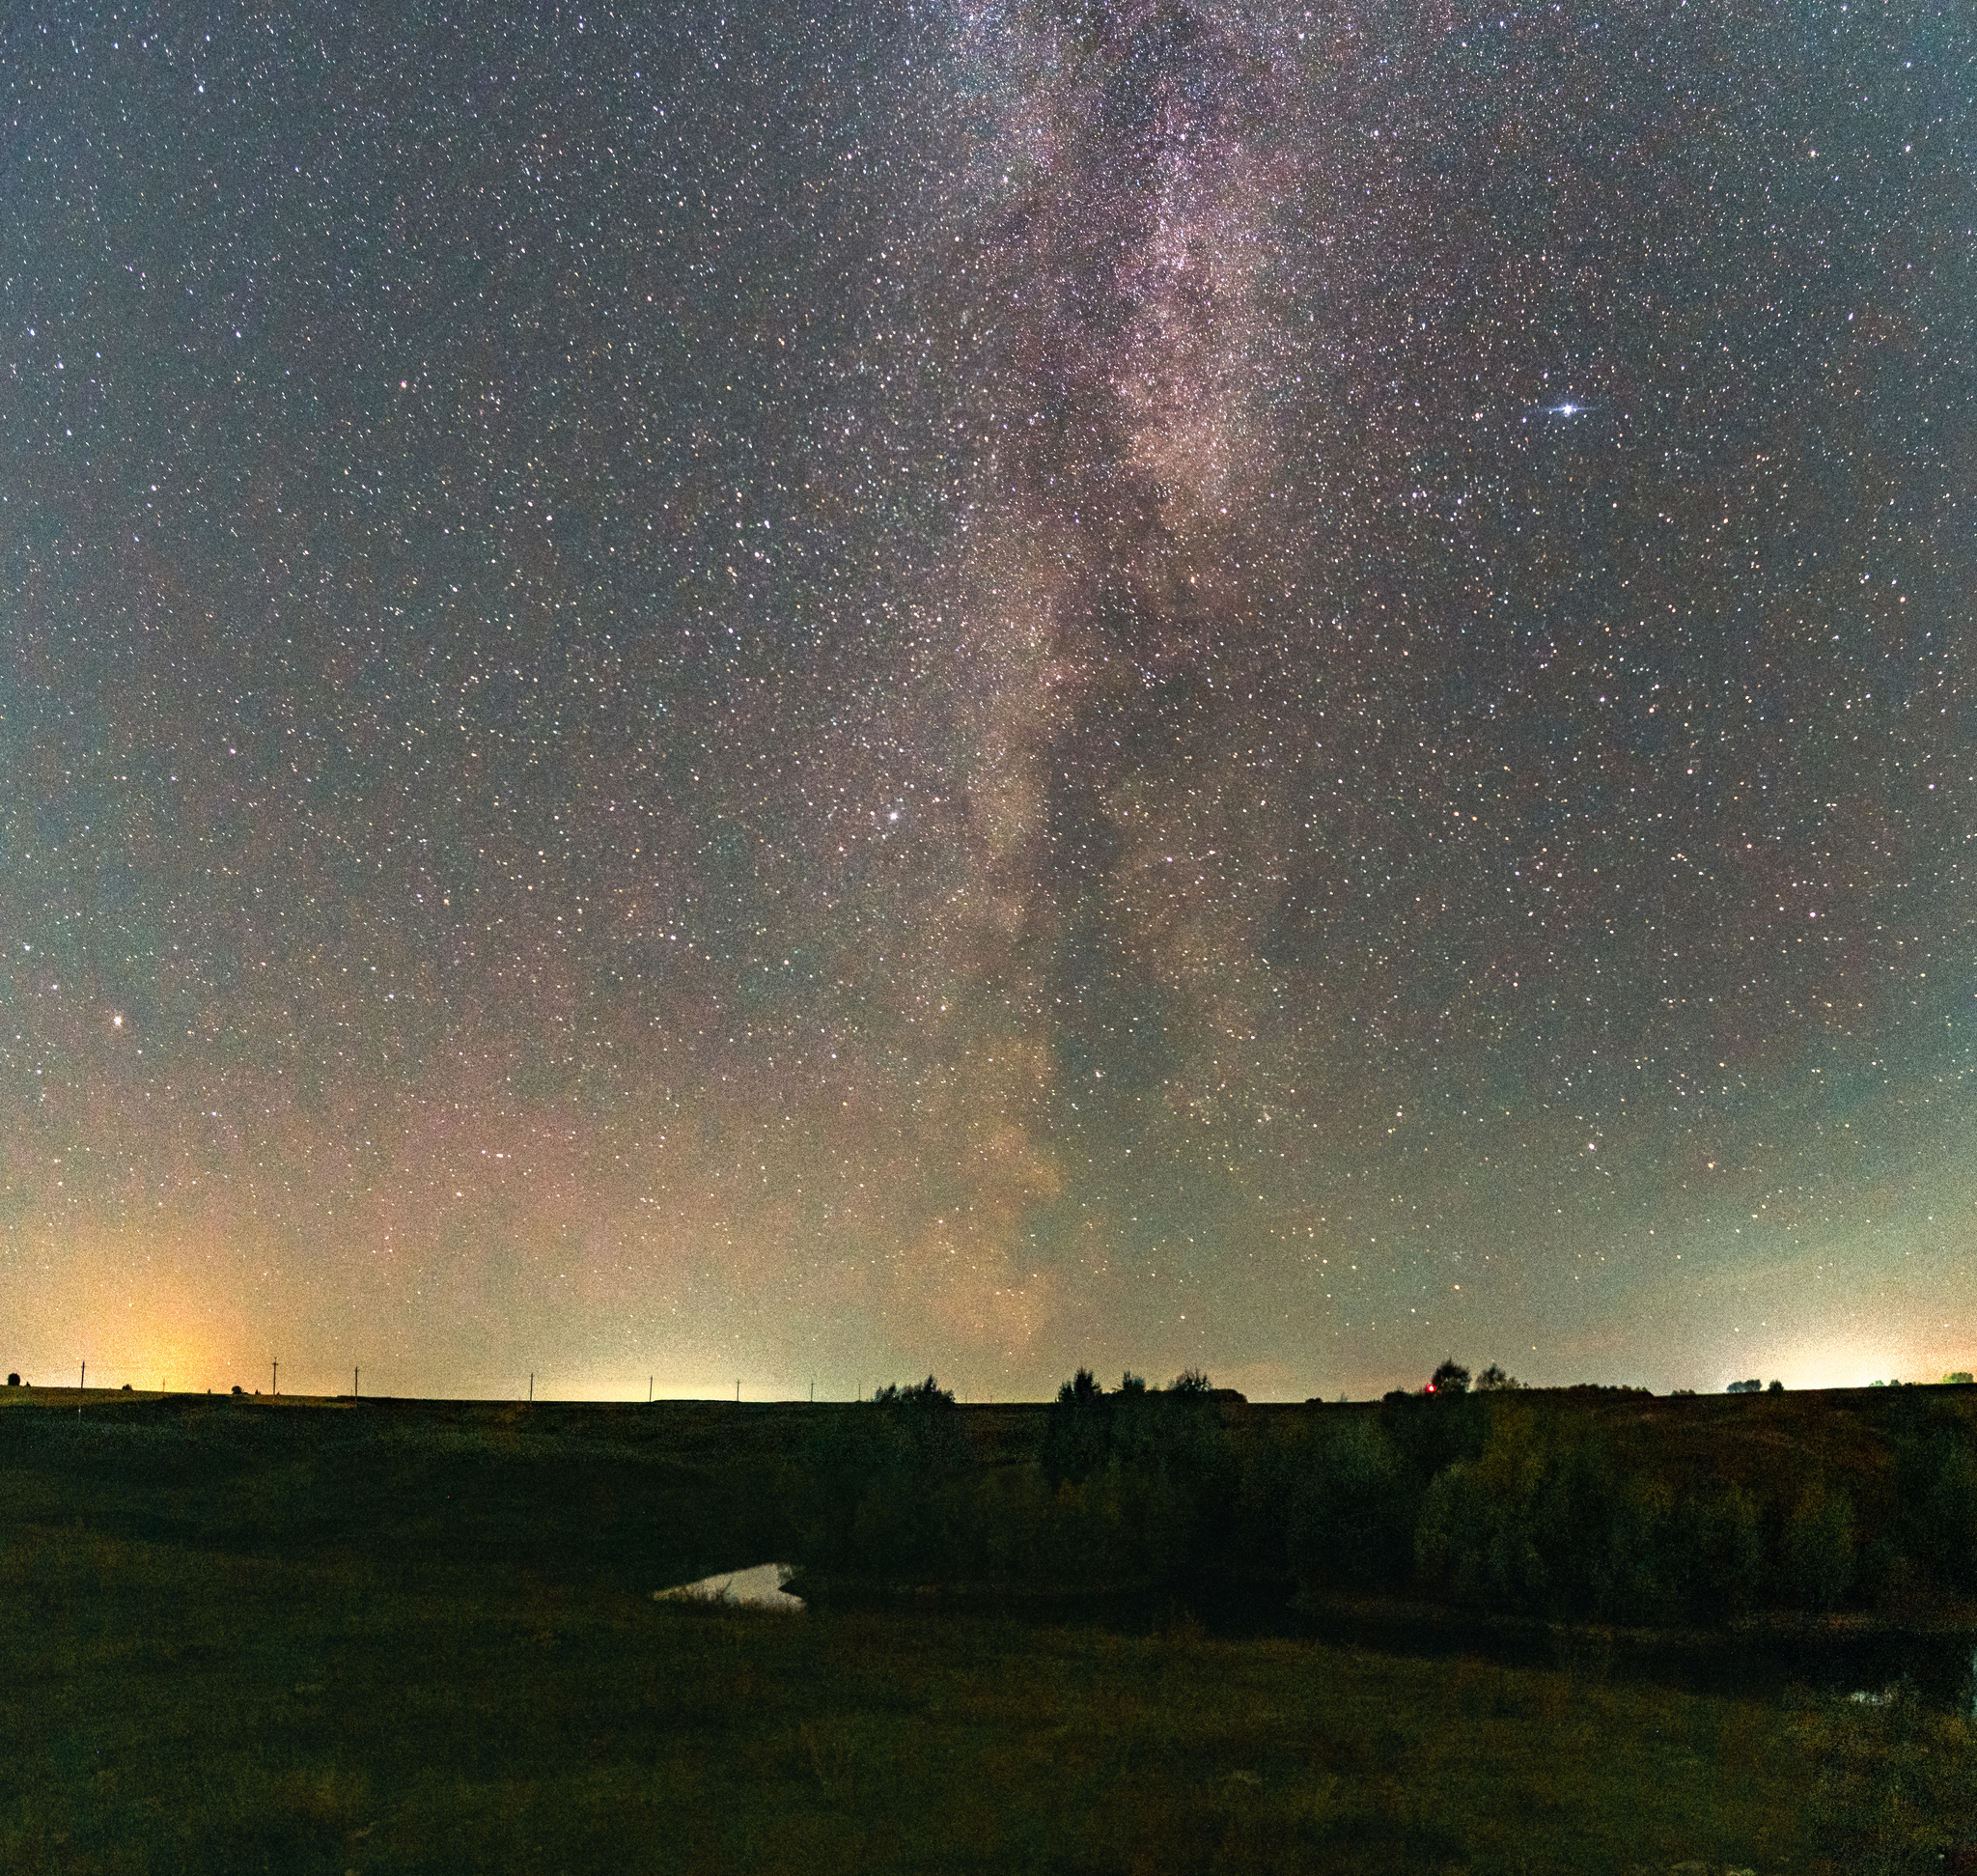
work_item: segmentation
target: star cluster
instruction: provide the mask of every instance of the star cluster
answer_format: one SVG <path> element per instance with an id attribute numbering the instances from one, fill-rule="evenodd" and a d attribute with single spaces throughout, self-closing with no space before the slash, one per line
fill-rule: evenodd
<path id="1" fill-rule="evenodd" d="M 24 1369 L 209 1386 L 279 1353 L 291 1381 L 404 1392 L 678 1391 L 835 1392 L 932 1367 L 974 1396 L 1041 1392 L 1076 1363 L 1211 1371 L 1260 1397 L 1378 1391 L 1457 1354 L 1539 1379 L 1714 1386 L 1760 1367 L 1805 1386 L 1967 1365 L 1977 697 L 1972 668 L 1977 31 L 1952 5 L 1627 5 L 915 4 L 872 9 L 482 7 L 464 24 L 410 10 L 28 9 L 0 25 L 0 1280 Z"/>

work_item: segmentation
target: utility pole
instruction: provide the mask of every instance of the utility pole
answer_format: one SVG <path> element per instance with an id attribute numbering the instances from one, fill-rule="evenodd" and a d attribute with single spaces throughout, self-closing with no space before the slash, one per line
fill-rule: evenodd
<path id="1" fill-rule="evenodd" d="M 739 1405 L 740 1395 L 740 1383 L 738 1378 L 736 1383 L 736 1402 Z"/>
<path id="2" fill-rule="evenodd" d="M 653 1398 L 653 1393 L 654 1377 L 649 1376 L 649 1394 L 648 1396 L 649 1404 L 652 1404 Z"/>
<path id="3" fill-rule="evenodd" d="M 532 1403 L 533 1397 L 533 1385 L 534 1375 L 532 1370 L 529 1377 L 529 1387 L 528 1398 L 530 1403 Z"/>
<path id="4" fill-rule="evenodd" d="M 353 1399 L 358 1397 L 359 1391 L 360 1367 L 353 1366 Z"/>
<path id="5" fill-rule="evenodd" d="M 271 1389 L 271 1395 L 278 1395 L 278 1380 L 279 1364 L 278 1358 L 271 1358 L 272 1361 Z"/>
<path id="6" fill-rule="evenodd" d="M 79 1390 L 86 1389 L 86 1359 L 81 1364 L 79 1383 Z"/>

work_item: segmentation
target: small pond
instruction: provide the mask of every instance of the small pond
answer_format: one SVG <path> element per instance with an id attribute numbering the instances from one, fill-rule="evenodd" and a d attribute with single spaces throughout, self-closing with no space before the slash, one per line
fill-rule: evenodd
<path id="1" fill-rule="evenodd" d="M 786 1592 L 782 1585 L 794 1573 L 795 1566 L 771 1562 L 706 1578 L 697 1582 L 654 1591 L 654 1600 L 688 1600 L 730 1603 L 741 1606 L 795 1610 L 804 1608 L 803 1600 Z"/>

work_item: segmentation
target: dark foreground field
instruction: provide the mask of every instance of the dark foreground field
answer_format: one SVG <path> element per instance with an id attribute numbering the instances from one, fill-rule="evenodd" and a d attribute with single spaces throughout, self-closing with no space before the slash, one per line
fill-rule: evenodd
<path id="1" fill-rule="evenodd" d="M 1002 1614 L 817 1610 L 794 1616 L 654 1603 L 653 1586 L 782 1554 L 776 1489 L 795 1410 L 313 1409 L 204 1402 L 15 1408 L 0 1415 L 0 1868 L 10 1872 L 457 1870 L 1091 1870 L 1617 1871 L 1694 1863 L 1762 1872 L 1977 1869 L 1977 1747 L 1963 1719 L 1907 1697 L 1878 1707 L 1800 1687 L 1751 1698 L 1688 1694 L 1616 1672 L 1610 1649 L 1564 1638 L 1545 1666 L 1376 1654 L 1296 1638 L 1217 1638 L 1176 1610 L 1147 1636 Z"/>

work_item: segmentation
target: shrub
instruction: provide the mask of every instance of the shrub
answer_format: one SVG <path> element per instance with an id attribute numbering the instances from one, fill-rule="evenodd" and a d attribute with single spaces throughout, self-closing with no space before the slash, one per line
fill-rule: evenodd
<path id="1" fill-rule="evenodd" d="M 1901 1549 L 1941 1585 L 1965 1593 L 1977 1588 L 1977 1456 L 1973 1456 L 1966 1437 L 1954 1421 L 1925 1422 L 1899 1441 L 1896 1457 Z"/>
<path id="2" fill-rule="evenodd" d="M 1753 1495 L 1739 1485 L 1712 1489 L 1705 1486 L 1684 1501 L 1677 1535 L 1682 1565 L 1677 1578 L 1690 1604 L 1699 1613 L 1727 1616 L 1744 1613 L 1757 1603 L 1762 1589 L 1765 1551 L 1761 1509 Z"/>
<path id="3" fill-rule="evenodd" d="M 1397 1461 L 1412 1473 L 1423 1487 L 1447 1465 L 1481 1454 L 1489 1429 L 1489 1405 L 1483 1397 L 1462 1391 L 1431 1392 L 1425 1389 L 1417 1394 L 1396 1389 L 1384 1397 L 1378 1421 Z"/>
<path id="4" fill-rule="evenodd" d="M 795 1497 L 799 1560 L 810 1569 L 846 1570 L 889 1579 L 923 1577 L 947 1570 L 955 1547 L 956 1481 L 969 1470 L 973 1458 L 953 1395 L 930 1376 L 922 1385 L 881 1387 L 869 1404 L 828 1416 L 814 1428 L 798 1453 Z"/>
<path id="5" fill-rule="evenodd" d="M 1362 1586 L 1397 1583 L 1406 1576 L 1413 1559 L 1414 1533 L 1423 1492 L 1410 1470 L 1393 1449 L 1378 1421 L 1357 1414 L 1325 1430 L 1307 1471 L 1292 1492 L 1289 1550 L 1293 1566 L 1307 1584 L 1337 1582 Z"/>
<path id="6" fill-rule="evenodd" d="M 1147 1570 L 1157 1579 L 1209 1565 L 1231 1539 L 1239 1492 L 1239 1469 L 1224 1424 L 1211 1393 L 1178 1389 L 1113 1397 L 1107 1474 L 1117 1485 L 1148 1546 Z"/>
<path id="7" fill-rule="evenodd" d="M 1555 1492 L 1556 1456 L 1537 1413 L 1521 1410 L 1495 1414 L 1485 1449 L 1473 1459 L 1459 1460 L 1434 1478 L 1425 1492 L 1413 1548 L 1415 1565 L 1423 1577 L 1462 1600 L 1517 1609 L 1529 1608 L 1552 1590 L 1554 1572 L 1540 1547 Z"/>
<path id="8" fill-rule="evenodd" d="M 1462 1602 L 1560 1617 L 1659 1621 L 1676 1618 L 1704 1590 L 1705 1511 L 1697 1501 L 1679 1499 L 1672 1484 L 1647 1465 L 1622 1435 L 1572 1413 L 1502 1401 L 1490 1414 L 1489 1438 L 1478 1455 L 1457 1459 L 1427 1484 L 1415 1534 L 1414 1560 L 1420 1578 Z M 1755 1508 L 1738 1527 L 1755 1544 L 1758 1532 Z M 1754 1569 L 1758 1554 L 1753 1547 L 1739 1565 Z"/>
<path id="9" fill-rule="evenodd" d="M 1067 1481 L 1081 1482 L 1104 1465 L 1109 1451 L 1110 1405 L 1089 1368 L 1080 1367 L 1072 1380 L 1062 1385 L 1046 1415 L 1040 1459 L 1045 1477 L 1053 1489 Z"/>
<path id="10" fill-rule="evenodd" d="M 1849 1495 L 1815 1478 L 1802 1491 L 1785 1525 L 1781 1549 L 1782 1585 L 1796 1604 L 1819 1612 L 1836 1608 L 1852 1585 L 1855 1575 L 1854 1517 Z"/>
<path id="11" fill-rule="evenodd" d="M 1105 1395 L 1089 1370 L 1081 1367 L 1049 1408 L 1038 1456 L 1040 1470 L 1052 1498 L 1045 1519 L 1050 1572 L 1067 1570 L 1075 1581 L 1162 1581 L 1208 1564 L 1230 1531 L 1238 1496 L 1239 1471 L 1206 1375 L 1188 1370 L 1165 1390 L 1149 1389 L 1128 1372 L 1116 1394 Z"/>

